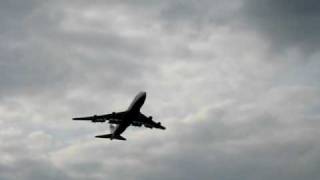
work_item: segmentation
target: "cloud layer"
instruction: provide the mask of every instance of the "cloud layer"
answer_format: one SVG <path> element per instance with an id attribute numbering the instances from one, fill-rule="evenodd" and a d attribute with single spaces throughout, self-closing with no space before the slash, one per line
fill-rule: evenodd
<path id="1" fill-rule="evenodd" d="M 10 0 L 0 2 L 0 96 L 0 153 L 0 179 L 7 180 L 24 179 L 28 180 L 47 179 L 81 180 L 124 179 L 202 179 L 206 180 L 219 179 L 233 180 L 244 179 L 300 179 L 313 180 L 319 178 L 319 147 L 317 140 L 319 133 L 320 84 L 319 41 L 319 3 L 315 1 L 263 1 L 250 0 L 234 1 L 140 1 L 136 3 L 129 1 L 33 1 L 23 2 Z M 101 140 L 92 137 L 109 129 L 106 125 L 75 122 L 71 122 L 71 117 L 124 110 L 139 90 L 148 91 L 147 99 L 142 111 L 167 127 L 166 131 L 130 128 L 124 134 L 128 141 L 120 142 Z"/>

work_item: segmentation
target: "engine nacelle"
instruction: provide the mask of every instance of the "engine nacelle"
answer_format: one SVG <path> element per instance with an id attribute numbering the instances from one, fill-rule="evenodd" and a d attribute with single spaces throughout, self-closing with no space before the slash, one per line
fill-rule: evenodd
<path id="1" fill-rule="evenodd" d="M 159 122 L 155 124 L 157 125 L 154 127 L 165 130 L 166 128 L 162 126 L 163 125 Z"/>
<path id="2" fill-rule="evenodd" d="M 113 124 L 120 124 L 120 121 L 118 120 L 112 119 L 108 121 L 110 122 L 108 123 Z"/>
<path id="3" fill-rule="evenodd" d="M 148 119 L 149 120 L 151 121 L 153 118 L 152 116 L 149 116 Z"/>
<path id="4" fill-rule="evenodd" d="M 103 119 L 94 119 L 91 121 L 95 123 L 100 122 L 105 122 L 105 120 Z"/>
<path id="5" fill-rule="evenodd" d="M 142 123 L 141 122 L 137 122 L 133 121 L 131 124 L 133 125 L 131 126 L 136 126 L 141 127 L 142 125 Z"/>
<path id="6" fill-rule="evenodd" d="M 148 124 L 144 124 L 145 127 L 147 128 L 151 128 L 152 130 L 153 126 Z"/>

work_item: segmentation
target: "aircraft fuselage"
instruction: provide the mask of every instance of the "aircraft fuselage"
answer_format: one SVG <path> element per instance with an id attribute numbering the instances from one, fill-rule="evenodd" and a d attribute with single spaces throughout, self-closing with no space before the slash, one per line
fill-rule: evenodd
<path id="1" fill-rule="evenodd" d="M 130 105 L 124 116 L 123 120 L 116 128 L 112 134 L 113 137 L 121 136 L 119 135 L 124 132 L 129 125 L 130 127 L 130 125 L 134 119 L 138 118 L 140 111 L 140 110 L 144 103 L 146 98 L 146 92 L 142 92 L 138 93 Z"/>

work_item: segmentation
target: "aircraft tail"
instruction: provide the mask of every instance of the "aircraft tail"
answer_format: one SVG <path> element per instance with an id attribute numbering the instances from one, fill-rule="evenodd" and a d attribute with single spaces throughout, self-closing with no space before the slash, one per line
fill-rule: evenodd
<path id="1" fill-rule="evenodd" d="M 103 135 L 94 136 L 97 138 L 107 138 L 111 140 L 114 139 L 121 140 L 125 140 L 127 139 L 119 135 L 117 136 L 113 136 L 113 134 L 105 134 Z"/>

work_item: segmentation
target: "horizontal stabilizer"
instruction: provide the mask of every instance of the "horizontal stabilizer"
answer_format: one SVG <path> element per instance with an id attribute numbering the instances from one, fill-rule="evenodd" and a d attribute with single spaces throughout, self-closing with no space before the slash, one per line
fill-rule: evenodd
<path id="1" fill-rule="evenodd" d="M 114 139 L 121 140 L 125 140 L 127 139 L 119 135 L 117 136 L 113 136 L 113 134 L 105 134 L 103 135 L 98 135 L 94 137 L 99 138 L 107 138 L 111 140 Z"/>

